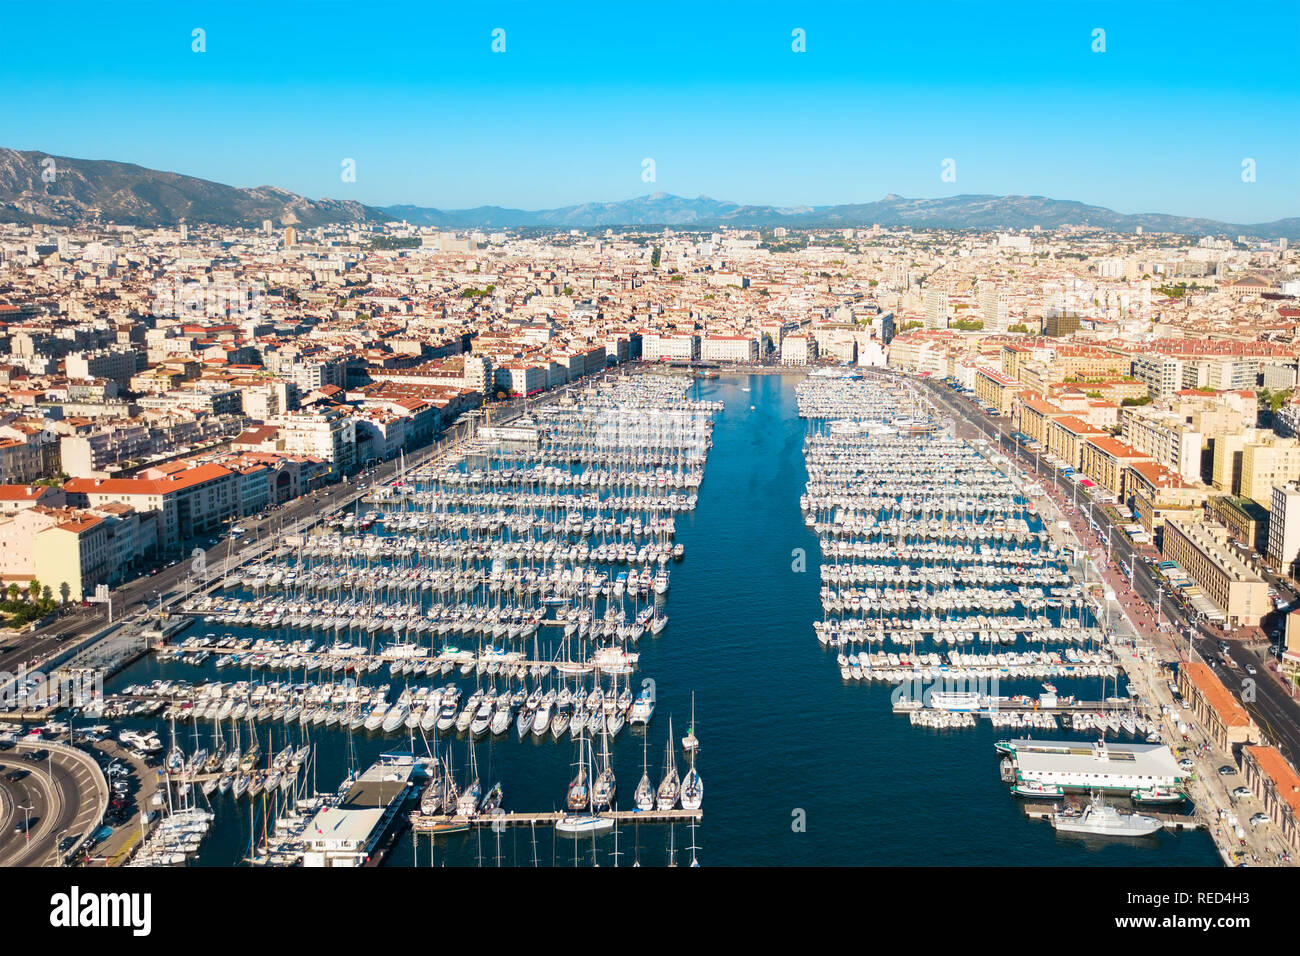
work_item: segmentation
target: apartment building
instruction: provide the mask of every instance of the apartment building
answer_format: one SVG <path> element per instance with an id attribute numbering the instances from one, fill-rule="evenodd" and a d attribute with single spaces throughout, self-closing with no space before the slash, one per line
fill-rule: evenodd
<path id="1" fill-rule="evenodd" d="M 1177 474 L 1155 461 L 1137 461 L 1128 466 L 1128 500 L 1137 520 L 1154 539 L 1168 518 L 1175 517 L 1187 523 L 1196 520 L 1203 511 L 1208 492 L 1203 486 L 1186 482 Z"/>
<path id="2" fill-rule="evenodd" d="M 171 554 L 180 551 L 183 543 L 196 535 L 217 530 L 226 522 L 239 514 L 238 478 L 234 472 L 217 464 L 192 465 L 187 462 L 177 462 L 172 465 L 148 470 L 133 478 L 71 478 L 64 484 L 70 500 L 81 507 L 98 508 L 118 501 L 141 512 L 154 511 L 159 514 L 158 541 L 160 547 Z"/>
<path id="3" fill-rule="evenodd" d="M 1265 508 L 1271 507 L 1273 486 L 1295 482 L 1300 476 L 1300 439 L 1289 439 L 1279 438 L 1270 431 L 1258 430 L 1254 439 L 1242 443 L 1240 478 L 1240 495 L 1253 500 Z"/>
<path id="4" fill-rule="evenodd" d="M 348 410 L 338 407 L 327 407 L 318 409 L 302 410 L 272 418 L 267 424 L 276 428 L 276 449 L 292 455 L 302 455 L 314 457 L 329 463 L 333 475 L 348 473 L 356 465 L 356 426 Z"/>
<path id="5" fill-rule="evenodd" d="M 44 485 L 6 484 L 0 486 L 0 515 L 14 515 L 20 511 L 36 508 L 56 509 L 66 506 L 66 494 L 63 489 Z"/>
<path id="6" fill-rule="evenodd" d="M 1258 625 L 1271 608 L 1267 594 L 1268 584 L 1236 556 L 1231 547 L 1224 529 L 1205 523 L 1185 522 L 1172 517 L 1165 522 L 1162 550 L 1166 559 L 1175 562 L 1186 571 L 1202 592 L 1219 609 L 1229 627 Z"/>
<path id="7" fill-rule="evenodd" d="M 109 522 L 105 517 L 86 511 L 66 507 L 56 508 L 34 507 L 0 519 L 0 575 L 6 584 L 17 583 L 22 587 L 34 579 L 51 588 L 52 593 L 61 596 L 62 585 L 68 585 L 69 599 L 79 601 L 92 592 L 95 585 L 106 582 L 117 565 L 109 536 Z"/>
<path id="8" fill-rule="evenodd" d="M 783 337 L 781 344 L 781 361 L 783 365 L 802 366 L 814 363 L 818 357 L 818 349 L 815 339 L 805 334 L 793 334 Z"/>
<path id="9" fill-rule="evenodd" d="M 1157 354 L 1153 355 L 1137 355 L 1132 358 L 1132 375 L 1146 384 L 1151 395 L 1156 398 L 1169 395 L 1183 388 L 1183 363 L 1179 359 L 1169 356 Z"/>
<path id="10" fill-rule="evenodd" d="M 1248 548 L 1263 553 L 1267 545 L 1267 531 L 1269 520 L 1268 510 L 1251 499 L 1240 496 L 1211 496 L 1208 500 L 1210 514 L 1222 524 L 1230 536 Z"/>
<path id="11" fill-rule="evenodd" d="M 1128 467 L 1133 464 L 1152 461 L 1151 457 L 1108 435 L 1093 435 L 1084 439 L 1080 448 L 1080 470 L 1099 486 L 1114 495 L 1117 500 L 1126 500 L 1128 496 Z"/>
<path id="12" fill-rule="evenodd" d="M 753 362 L 758 360 L 758 344 L 756 339 L 737 335 L 708 335 L 701 340 L 701 359 L 705 361 L 732 362 Z"/>
<path id="13" fill-rule="evenodd" d="M 90 352 L 77 351 L 69 353 L 65 359 L 65 372 L 70 379 L 105 379 L 113 381 L 123 388 L 127 388 L 135 374 L 145 367 L 146 355 L 142 350 L 126 347 L 118 348 L 114 347 Z"/>
<path id="14" fill-rule="evenodd" d="M 1063 461 L 1072 468 L 1079 469 L 1081 465 L 1083 445 L 1088 439 L 1106 437 L 1105 431 L 1075 417 L 1067 415 L 1052 419 L 1048 428 L 1047 451 Z"/>
<path id="15" fill-rule="evenodd" d="M 1300 487 L 1293 483 L 1274 486 L 1267 526 L 1267 542 L 1265 554 L 1273 566 L 1292 576 L 1300 559 Z"/>
<path id="16" fill-rule="evenodd" d="M 1189 481 L 1199 480 L 1201 473 L 1201 462 L 1204 437 L 1175 412 L 1150 406 L 1124 407 L 1120 417 L 1120 431 L 1124 442 Z"/>
<path id="17" fill-rule="evenodd" d="M 646 361 L 697 361 L 701 355 L 701 345 L 700 336 L 693 334 L 673 334 L 650 332 L 642 335 L 642 358 Z"/>
<path id="18" fill-rule="evenodd" d="M 1015 394 L 1023 387 L 1019 381 L 997 370 L 987 366 L 982 366 L 976 369 L 974 379 L 974 392 L 979 399 L 997 410 L 997 415 L 1010 415 Z"/>

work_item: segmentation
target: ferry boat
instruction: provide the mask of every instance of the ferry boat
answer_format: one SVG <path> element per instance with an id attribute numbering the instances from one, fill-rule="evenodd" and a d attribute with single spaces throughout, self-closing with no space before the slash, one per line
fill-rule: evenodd
<path id="1" fill-rule="evenodd" d="M 392 827 L 400 809 L 411 794 L 414 785 L 412 779 L 416 764 L 412 754 L 391 753 L 380 755 L 379 759 L 364 772 L 345 781 L 338 804 L 319 810 L 304 833 L 302 863 L 304 867 L 352 867 L 378 864 L 380 855 L 374 852 Z"/>
<path id="2" fill-rule="evenodd" d="M 1163 787 L 1142 788 L 1131 791 L 1130 798 L 1134 804 L 1157 805 L 1174 805 L 1183 803 L 1186 799 L 1186 795 L 1181 791 Z"/>

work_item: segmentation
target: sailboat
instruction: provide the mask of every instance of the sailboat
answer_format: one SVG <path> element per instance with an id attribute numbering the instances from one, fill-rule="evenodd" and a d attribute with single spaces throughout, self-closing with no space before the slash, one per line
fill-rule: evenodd
<path id="1" fill-rule="evenodd" d="M 589 784 L 590 776 L 590 747 L 585 761 L 581 754 L 583 737 L 579 737 L 580 770 L 570 785 L 567 802 L 570 812 L 555 824 L 556 833 L 573 834 L 594 833 L 611 829 L 615 823 L 611 817 L 603 817 L 595 812 L 594 800 L 594 788 Z"/>
<path id="2" fill-rule="evenodd" d="M 653 810 L 655 799 L 655 791 L 648 773 L 648 736 L 643 741 L 643 775 L 636 789 L 634 797 L 634 804 L 637 810 L 642 812 Z"/>
<path id="3" fill-rule="evenodd" d="M 592 795 L 592 804 L 595 809 L 606 809 L 612 804 L 616 790 L 616 782 L 608 748 L 608 730 L 603 731 L 602 758 L 602 769 L 595 782 Z"/>
<path id="4" fill-rule="evenodd" d="M 690 767 L 686 776 L 683 781 L 680 794 L 682 808 L 689 810 L 698 810 L 702 803 L 703 786 L 701 777 L 696 768 L 696 757 L 699 747 L 699 742 L 694 733 L 694 697 L 692 693 L 692 721 L 687 734 L 683 739 L 683 749 L 687 753 Z"/>
<path id="5" fill-rule="evenodd" d="M 675 757 L 673 745 L 672 722 L 670 716 L 668 737 L 665 758 L 665 772 L 657 791 L 657 809 L 661 811 L 672 810 L 675 806 L 679 797 L 680 782 L 675 762 Z"/>
<path id="6" fill-rule="evenodd" d="M 578 746 L 579 752 L 578 771 L 568 787 L 566 806 L 571 811 L 579 811 L 587 808 L 590 802 L 588 767 L 587 761 L 583 755 L 583 737 L 579 735 Z"/>
<path id="7" fill-rule="evenodd" d="M 478 775 L 476 756 L 472 741 L 469 745 L 469 767 L 467 778 L 469 782 L 457 801 L 456 808 L 457 816 L 472 817 L 477 814 L 482 794 L 481 784 Z"/>

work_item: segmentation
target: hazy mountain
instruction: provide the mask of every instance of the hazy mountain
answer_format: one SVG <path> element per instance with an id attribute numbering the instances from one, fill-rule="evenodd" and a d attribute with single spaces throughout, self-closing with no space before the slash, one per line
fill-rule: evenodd
<path id="1" fill-rule="evenodd" d="M 92 220 L 97 213 L 101 221 L 137 225 L 174 225 L 183 219 L 191 223 L 255 226 L 270 218 L 277 227 L 292 225 L 308 226 L 338 222 L 382 221 L 388 218 L 384 213 L 350 200 L 312 200 L 275 187 L 238 188 L 191 177 L 113 161 L 73 159 L 35 152 L 0 149 L 0 221 L 63 224 Z M 42 176 L 53 159 L 53 182 L 46 182 Z"/>
<path id="2" fill-rule="evenodd" d="M 1090 225 L 1119 232 L 1148 231 L 1194 235 L 1217 234 L 1300 239 L 1300 216 L 1259 224 L 1237 224 L 1153 213 L 1131 215 L 1079 202 L 1032 196 L 963 195 L 934 199 L 910 199 L 890 194 L 872 203 L 790 207 L 739 204 L 705 197 L 685 198 L 661 192 L 617 202 L 594 202 L 552 209 L 526 210 L 486 206 L 451 211 L 408 204 L 378 208 L 347 200 L 311 199 L 275 187 L 239 188 L 119 162 L 52 157 L 42 153 L 0 149 L 0 221 L 65 224 L 91 220 L 141 225 L 173 225 L 180 221 L 255 226 L 270 218 L 276 226 L 402 220 L 415 224 L 449 228 L 534 228 L 579 229 L 628 226 L 692 228 L 737 227 L 858 227 L 871 225 L 983 230 Z M 55 179 L 47 184 L 41 177 L 48 159 L 54 160 Z"/>
<path id="3" fill-rule="evenodd" d="M 1300 238 L 1300 217 L 1259 224 L 1230 224 L 1213 220 L 1157 214 L 1121 214 L 1107 208 L 1077 202 L 1030 196 L 963 195 L 936 199 L 912 199 L 891 195 L 871 203 L 788 208 L 760 205 L 744 205 L 707 198 L 689 199 L 661 192 L 621 202 L 590 203 L 547 210 L 529 211 L 490 206 L 461 210 L 443 210 L 407 205 L 385 207 L 385 213 L 414 224 L 454 228 L 525 228 L 529 227 L 594 228 L 613 226 L 670 226 L 684 228 L 729 225 L 739 227 L 857 227 L 873 225 L 982 230 L 1091 225 L 1119 232 L 1134 232 L 1139 225 L 1147 232 L 1167 232 L 1191 235 L 1218 234 Z"/>

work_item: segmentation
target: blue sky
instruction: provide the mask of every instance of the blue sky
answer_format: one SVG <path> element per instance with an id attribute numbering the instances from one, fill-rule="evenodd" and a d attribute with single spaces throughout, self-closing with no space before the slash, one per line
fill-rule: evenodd
<path id="1" fill-rule="evenodd" d="M 1106 205 L 1123 212 L 1164 212 L 1252 223 L 1300 214 L 1300 3 L 1256 2 L 1243 9 L 1198 2 L 784 3 L 447 3 L 323 2 L 309 4 L 34 4 L 3 1 L 0 14 L 0 145 L 79 157 L 117 159 L 245 186 L 272 184 L 309 195 L 457 208 L 487 203 L 530 208 L 623 199 L 653 191 L 782 205 L 872 201 L 888 193 L 926 197 L 963 193 L 1036 194 Z M 206 30 L 207 53 L 191 52 L 191 29 Z M 790 51 L 794 28 L 806 30 L 807 53 Z M 339 178 L 343 158 L 356 159 L 356 183 Z M 494 28 L 506 30 L 506 53 L 491 52 Z M 1242 159 L 1255 159 L 1256 182 L 1242 183 Z M 1106 53 L 1092 53 L 1093 29 L 1105 29 Z M 956 183 L 940 180 L 945 158 L 956 160 Z M 656 182 L 641 181 L 645 157 L 656 160 Z"/>

